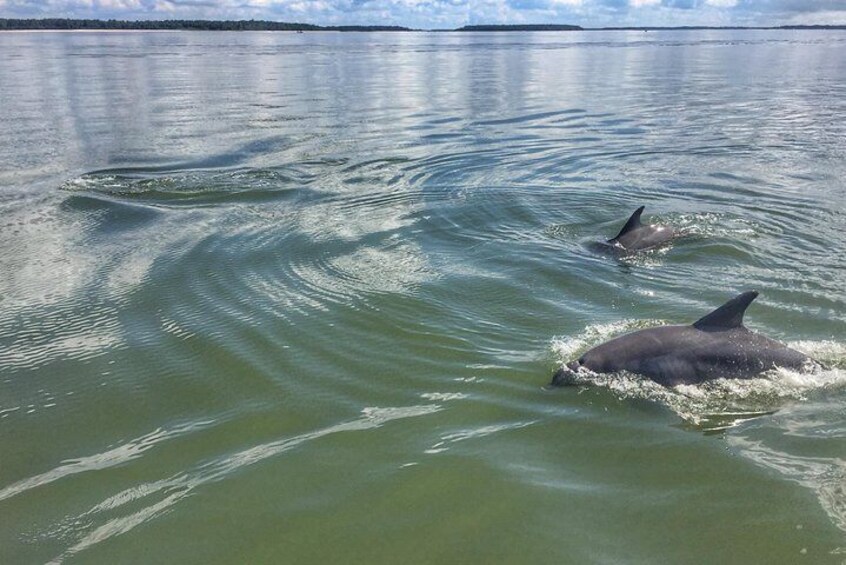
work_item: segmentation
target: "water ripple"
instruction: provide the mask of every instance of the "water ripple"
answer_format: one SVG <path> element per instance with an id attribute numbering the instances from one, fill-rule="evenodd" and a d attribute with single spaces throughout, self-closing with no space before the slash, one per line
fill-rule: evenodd
<path id="1" fill-rule="evenodd" d="M 68 461 L 62 465 L 44 473 L 19 481 L 0 490 L 0 501 L 26 492 L 32 489 L 41 487 L 71 475 L 101 470 L 125 464 L 141 456 L 148 450 L 164 442 L 211 426 L 214 421 L 198 421 L 167 429 L 159 429 L 129 441 L 117 447 L 104 452 Z"/>

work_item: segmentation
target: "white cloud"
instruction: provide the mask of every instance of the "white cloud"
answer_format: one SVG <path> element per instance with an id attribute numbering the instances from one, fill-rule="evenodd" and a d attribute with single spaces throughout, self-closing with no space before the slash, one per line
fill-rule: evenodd
<path id="1" fill-rule="evenodd" d="M 633 7 L 640 7 L 660 5 L 661 0 L 629 0 L 629 5 Z"/>
<path id="2" fill-rule="evenodd" d="M 710 6 L 724 8 L 733 8 L 738 4 L 738 0 L 706 0 L 706 4 Z"/>
<path id="3" fill-rule="evenodd" d="M 790 18 L 788 23 L 792 24 L 813 25 L 846 25 L 846 9 L 842 10 L 829 10 L 816 12 L 812 14 L 799 13 Z"/>
<path id="4" fill-rule="evenodd" d="M 129 10 L 138 9 L 143 7 L 140 0 L 97 0 L 94 4 L 98 7 L 110 10 Z M 89 6 L 93 2 L 88 2 Z"/>

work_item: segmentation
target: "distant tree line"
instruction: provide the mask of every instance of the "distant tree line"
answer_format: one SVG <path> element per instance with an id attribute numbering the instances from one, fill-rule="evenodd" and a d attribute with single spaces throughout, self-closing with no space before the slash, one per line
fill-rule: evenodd
<path id="1" fill-rule="evenodd" d="M 780 26 L 683 26 L 661 27 L 648 26 L 630 27 L 617 27 L 589 28 L 589 30 L 604 31 L 689 31 L 712 30 L 841 30 L 846 29 L 846 25 L 784 25 Z"/>
<path id="2" fill-rule="evenodd" d="M 805 30 L 846 30 L 846 25 L 784 25 L 777 28 L 780 29 Z"/>
<path id="3" fill-rule="evenodd" d="M 573 25 L 549 24 L 528 24 L 526 25 L 467 25 L 454 30 L 457 31 L 485 32 L 492 31 L 576 31 L 583 30 L 581 26 Z"/>
<path id="4" fill-rule="evenodd" d="M 188 30 L 211 31 L 409 31 L 409 28 L 398 26 L 320 26 L 309 24 L 254 20 L 224 21 L 202 20 L 113 20 L 48 18 L 42 19 L 0 19 L 0 30 Z"/>
<path id="5" fill-rule="evenodd" d="M 664 27 L 643 26 L 635 27 L 617 27 L 585 28 L 575 25 L 543 24 L 536 24 L 518 25 L 467 25 L 452 31 L 468 32 L 517 31 L 677 31 L 710 30 L 741 30 L 745 29 L 754 30 L 790 29 L 803 30 L 846 29 L 845 25 L 786 25 L 774 27 L 728 26 L 686 26 Z"/>

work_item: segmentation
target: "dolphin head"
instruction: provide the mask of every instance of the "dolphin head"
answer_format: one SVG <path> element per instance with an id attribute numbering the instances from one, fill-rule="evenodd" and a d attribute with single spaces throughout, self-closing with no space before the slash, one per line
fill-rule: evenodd
<path id="1" fill-rule="evenodd" d="M 551 386 L 570 386 L 578 384 L 577 374 L 581 365 L 578 361 L 571 361 L 571 362 L 557 370 L 554 374 L 551 382 Z"/>

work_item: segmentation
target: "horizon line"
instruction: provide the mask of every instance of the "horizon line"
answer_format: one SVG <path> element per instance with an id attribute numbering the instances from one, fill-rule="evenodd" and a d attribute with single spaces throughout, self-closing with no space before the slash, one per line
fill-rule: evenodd
<path id="1" fill-rule="evenodd" d="M 743 30 L 846 30 L 846 23 L 830 24 L 735 25 L 716 26 L 705 25 L 656 26 L 651 25 L 585 27 L 574 24 L 540 23 L 520 24 L 465 24 L 456 28 L 416 28 L 394 24 L 344 24 L 324 25 L 307 23 L 257 19 L 242 19 L 230 20 L 174 18 L 166 19 L 69 18 L 61 17 L 19 18 L 0 17 L 0 31 L 69 31 L 73 30 L 96 31 L 280 31 L 399 32 L 497 32 L 520 31 L 554 32 L 567 31 L 654 31 Z"/>

